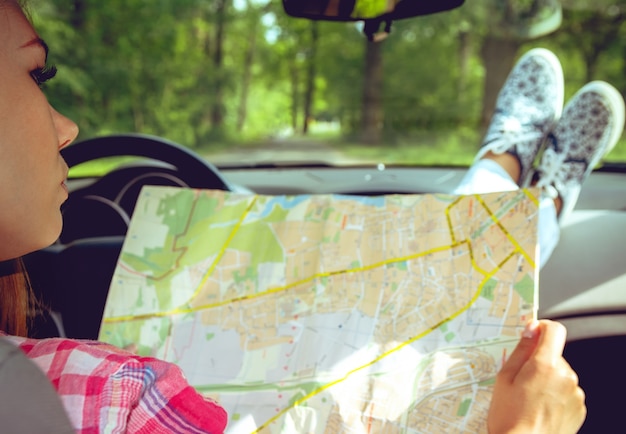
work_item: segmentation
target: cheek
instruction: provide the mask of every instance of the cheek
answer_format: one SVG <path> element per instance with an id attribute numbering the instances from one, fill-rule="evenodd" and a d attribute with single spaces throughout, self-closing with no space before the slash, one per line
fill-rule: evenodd
<path id="1" fill-rule="evenodd" d="M 62 223 L 60 208 L 62 200 L 60 183 L 63 171 L 59 163 L 57 139 L 49 105 L 43 94 L 26 79 L 13 82 L 16 86 L 0 85 L 0 152 L 2 156 L 2 164 L 0 168 L 0 258 L 17 257 L 52 244 L 57 238 L 60 232 Z"/>
<path id="2" fill-rule="evenodd" d="M 5 189 L 0 196 L 0 260 L 4 260 L 19 257 L 48 246 L 55 242 L 59 235 L 62 227 L 62 219 L 59 207 L 50 201 L 50 197 L 42 195 L 41 188 L 38 193 L 31 190 L 30 200 L 24 200 L 21 196 L 27 189 L 13 189 L 12 194 L 7 194 Z"/>
<path id="3" fill-rule="evenodd" d="M 3 140 L 10 138 L 14 141 L 17 140 L 23 144 L 31 142 L 37 137 L 47 136 L 45 143 L 56 143 L 56 135 L 50 106 L 45 96 L 28 74 L 23 73 L 18 76 L 9 76 L 6 82 L 0 82 L 0 132 Z"/>
<path id="4" fill-rule="evenodd" d="M 58 151 L 44 149 L 36 138 L 20 142 L 9 140 L 3 135 L 0 139 L 0 151 L 3 155 L 0 171 L 0 245 L 0 256 L 17 257 L 52 244 L 60 233 L 62 222 L 60 210 L 62 199 L 60 182 L 61 172 L 57 163 Z"/>

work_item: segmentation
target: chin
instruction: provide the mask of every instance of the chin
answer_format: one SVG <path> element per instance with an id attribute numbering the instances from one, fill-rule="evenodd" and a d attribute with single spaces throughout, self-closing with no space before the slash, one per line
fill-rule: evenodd
<path id="1" fill-rule="evenodd" d="M 49 222 L 40 234 L 39 242 L 38 243 L 37 248 L 32 251 L 39 250 L 48 247 L 53 244 L 57 241 L 61 233 L 62 227 L 62 220 L 60 212 L 53 223 Z"/>

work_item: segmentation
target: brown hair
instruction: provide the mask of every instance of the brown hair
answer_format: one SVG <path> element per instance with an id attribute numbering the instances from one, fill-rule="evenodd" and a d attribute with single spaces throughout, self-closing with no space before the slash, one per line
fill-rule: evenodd
<path id="1" fill-rule="evenodd" d="M 0 330 L 12 335 L 23 336 L 28 336 L 29 317 L 31 319 L 35 311 L 36 303 L 22 259 L 17 259 L 3 263 L 0 269 Z"/>
<path id="2" fill-rule="evenodd" d="M 20 258 L 0 263 L 0 330 L 12 335 L 27 336 L 29 319 L 35 310 L 35 300 L 23 262 Z M 0 0 L 0 9 L 5 6 L 13 4 L 18 6 L 25 12 L 25 0 Z"/>

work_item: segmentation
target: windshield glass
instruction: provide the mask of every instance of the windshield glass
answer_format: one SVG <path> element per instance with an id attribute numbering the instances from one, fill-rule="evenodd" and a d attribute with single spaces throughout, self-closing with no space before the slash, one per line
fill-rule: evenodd
<path id="1" fill-rule="evenodd" d="M 366 40 L 360 23 L 315 21 L 287 17 L 280 1 L 256 0 L 160 0 L 73 1 L 41 0 L 35 4 L 35 23 L 50 46 L 50 61 L 59 68 L 59 75 L 45 90 L 55 108 L 73 118 L 81 128 L 80 139 L 112 133 L 135 132 L 158 135 L 191 148 L 218 165 L 248 165 L 284 162 L 314 164 L 350 165 L 372 163 L 411 165 L 470 165 L 488 123 L 499 90 L 516 59 L 531 47 L 542 46 L 555 52 L 564 66 L 566 99 L 593 78 L 608 81 L 623 92 L 626 88 L 626 1 L 609 0 L 468 0 L 462 7 L 446 12 L 395 21 L 387 38 L 379 43 Z M 626 162 L 626 143 L 623 137 L 606 161 Z"/>

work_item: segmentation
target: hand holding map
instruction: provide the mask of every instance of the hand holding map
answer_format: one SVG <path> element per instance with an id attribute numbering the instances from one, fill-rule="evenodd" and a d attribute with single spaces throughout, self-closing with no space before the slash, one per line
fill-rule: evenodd
<path id="1" fill-rule="evenodd" d="M 525 332 L 520 342 L 498 375 L 494 390 L 489 418 L 489 430 L 490 434 L 509 433 L 515 431 L 528 433 L 535 432 L 561 434 L 578 432 L 585 418 L 585 396 L 578 384 L 577 376 L 562 356 L 567 331 L 561 324 L 546 320 L 539 322 L 531 323 L 534 330 L 527 329 L 530 333 Z"/>

